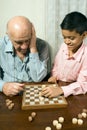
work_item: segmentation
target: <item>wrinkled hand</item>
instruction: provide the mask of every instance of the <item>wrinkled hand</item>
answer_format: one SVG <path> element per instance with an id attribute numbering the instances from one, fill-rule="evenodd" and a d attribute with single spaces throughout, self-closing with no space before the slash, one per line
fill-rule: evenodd
<path id="1" fill-rule="evenodd" d="M 36 41 L 36 34 L 35 29 L 32 23 L 32 31 L 30 44 L 29 48 L 31 53 L 36 53 L 37 52 Z"/>
<path id="2" fill-rule="evenodd" d="M 57 77 L 52 76 L 52 78 L 51 76 L 48 80 L 48 82 L 55 83 L 57 82 Z"/>
<path id="3" fill-rule="evenodd" d="M 20 92 L 24 90 L 24 84 L 20 83 L 8 82 L 9 83 L 5 83 L 3 87 L 3 90 L 2 90 L 5 95 L 7 96 L 11 96 L 16 95 Z"/>
<path id="4" fill-rule="evenodd" d="M 57 86 L 57 87 L 52 86 L 50 87 L 46 87 L 42 89 L 41 95 L 46 97 L 51 98 L 56 97 L 62 94 L 63 94 L 63 92 L 62 88 Z"/>

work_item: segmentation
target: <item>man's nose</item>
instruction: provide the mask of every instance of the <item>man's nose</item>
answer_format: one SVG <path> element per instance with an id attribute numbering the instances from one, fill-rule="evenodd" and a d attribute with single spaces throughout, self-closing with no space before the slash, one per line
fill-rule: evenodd
<path id="1" fill-rule="evenodd" d="M 27 48 L 28 46 L 29 45 L 25 42 L 23 42 L 21 47 L 23 48 Z"/>

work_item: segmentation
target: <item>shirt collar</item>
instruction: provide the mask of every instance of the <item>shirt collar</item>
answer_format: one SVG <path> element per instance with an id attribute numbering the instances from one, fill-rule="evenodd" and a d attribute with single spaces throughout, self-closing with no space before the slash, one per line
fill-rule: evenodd
<path id="1" fill-rule="evenodd" d="M 74 55 L 75 58 L 79 63 L 84 53 L 85 48 L 85 44 L 83 43 L 76 53 Z"/>
<path id="2" fill-rule="evenodd" d="M 65 43 L 65 49 L 64 47 L 63 51 L 65 54 L 67 59 L 73 59 L 77 60 L 79 63 L 81 59 L 83 54 L 84 54 L 85 46 L 86 46 L 83 42 L 81 46 L 76 53 L 71 57 L 69 58 L 68 53 L 67 45 Z"/>
<path id="3" fill-rule="evenodd" d="M 12 43 L 9 38 L 8 35 L 5 35 L 4 40 L 6 43 L 5 52 L 9 53 L 10 52 L 14 54 L 14 51 Z"/>

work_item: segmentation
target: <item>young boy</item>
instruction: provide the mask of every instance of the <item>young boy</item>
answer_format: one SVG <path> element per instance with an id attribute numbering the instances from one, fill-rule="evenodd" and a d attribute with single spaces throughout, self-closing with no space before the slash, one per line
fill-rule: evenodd
<path id="1" fill-rule="evenodd" d="M 87 47 L 84 43 L 83 40 L 86 36 L 87 30 L 87 19 L 84 15 L 79 12 L 72 12 L 68 14 L 67 14 L 61 24 L 61 29 L 64 40 L 64 42 L 61 47 L 58 53 L 57 54 L 55 59 L 54 64 L 52 71 L 52 78 L 51 76 L 48 80 L 48 82 L 51 82 L 58 83 L 58 86 L 56 87 L 47 87 L 42 90 L 42 95 L 50 98 L 55 97 L 62 94 L 66 97 L 70 95 L 74 95 L 85 94 L 87 91 Z"/>

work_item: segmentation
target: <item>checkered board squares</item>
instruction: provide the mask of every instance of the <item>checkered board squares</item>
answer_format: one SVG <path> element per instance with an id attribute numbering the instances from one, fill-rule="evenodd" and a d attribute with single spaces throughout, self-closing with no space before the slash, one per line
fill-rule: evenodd
<path id="1" fill-rule="evenodd" d="M 48 99 L 50 98 L 43 97 L 43 100 L 40 99 L 40 93 L 42 89 L 42 86 L 44 85 L 39 85 L 35 84 L 37 85 L 27 85 L 26 84 L 25 89 L 23 93 L 22 106 L 23 111 L 24 110 L 31 109 L 43 109 L 47 108 L 45 109 L 50 108 L 55 108 L 66 107 L 67 106 L 67 102 L 65 98 L 63 97 L 65 96 L 57 96 L 59 97 Z M 54 84 L 50 84 L 46 85 L 47 88 L 47 86 L 51 86 Z"/>

